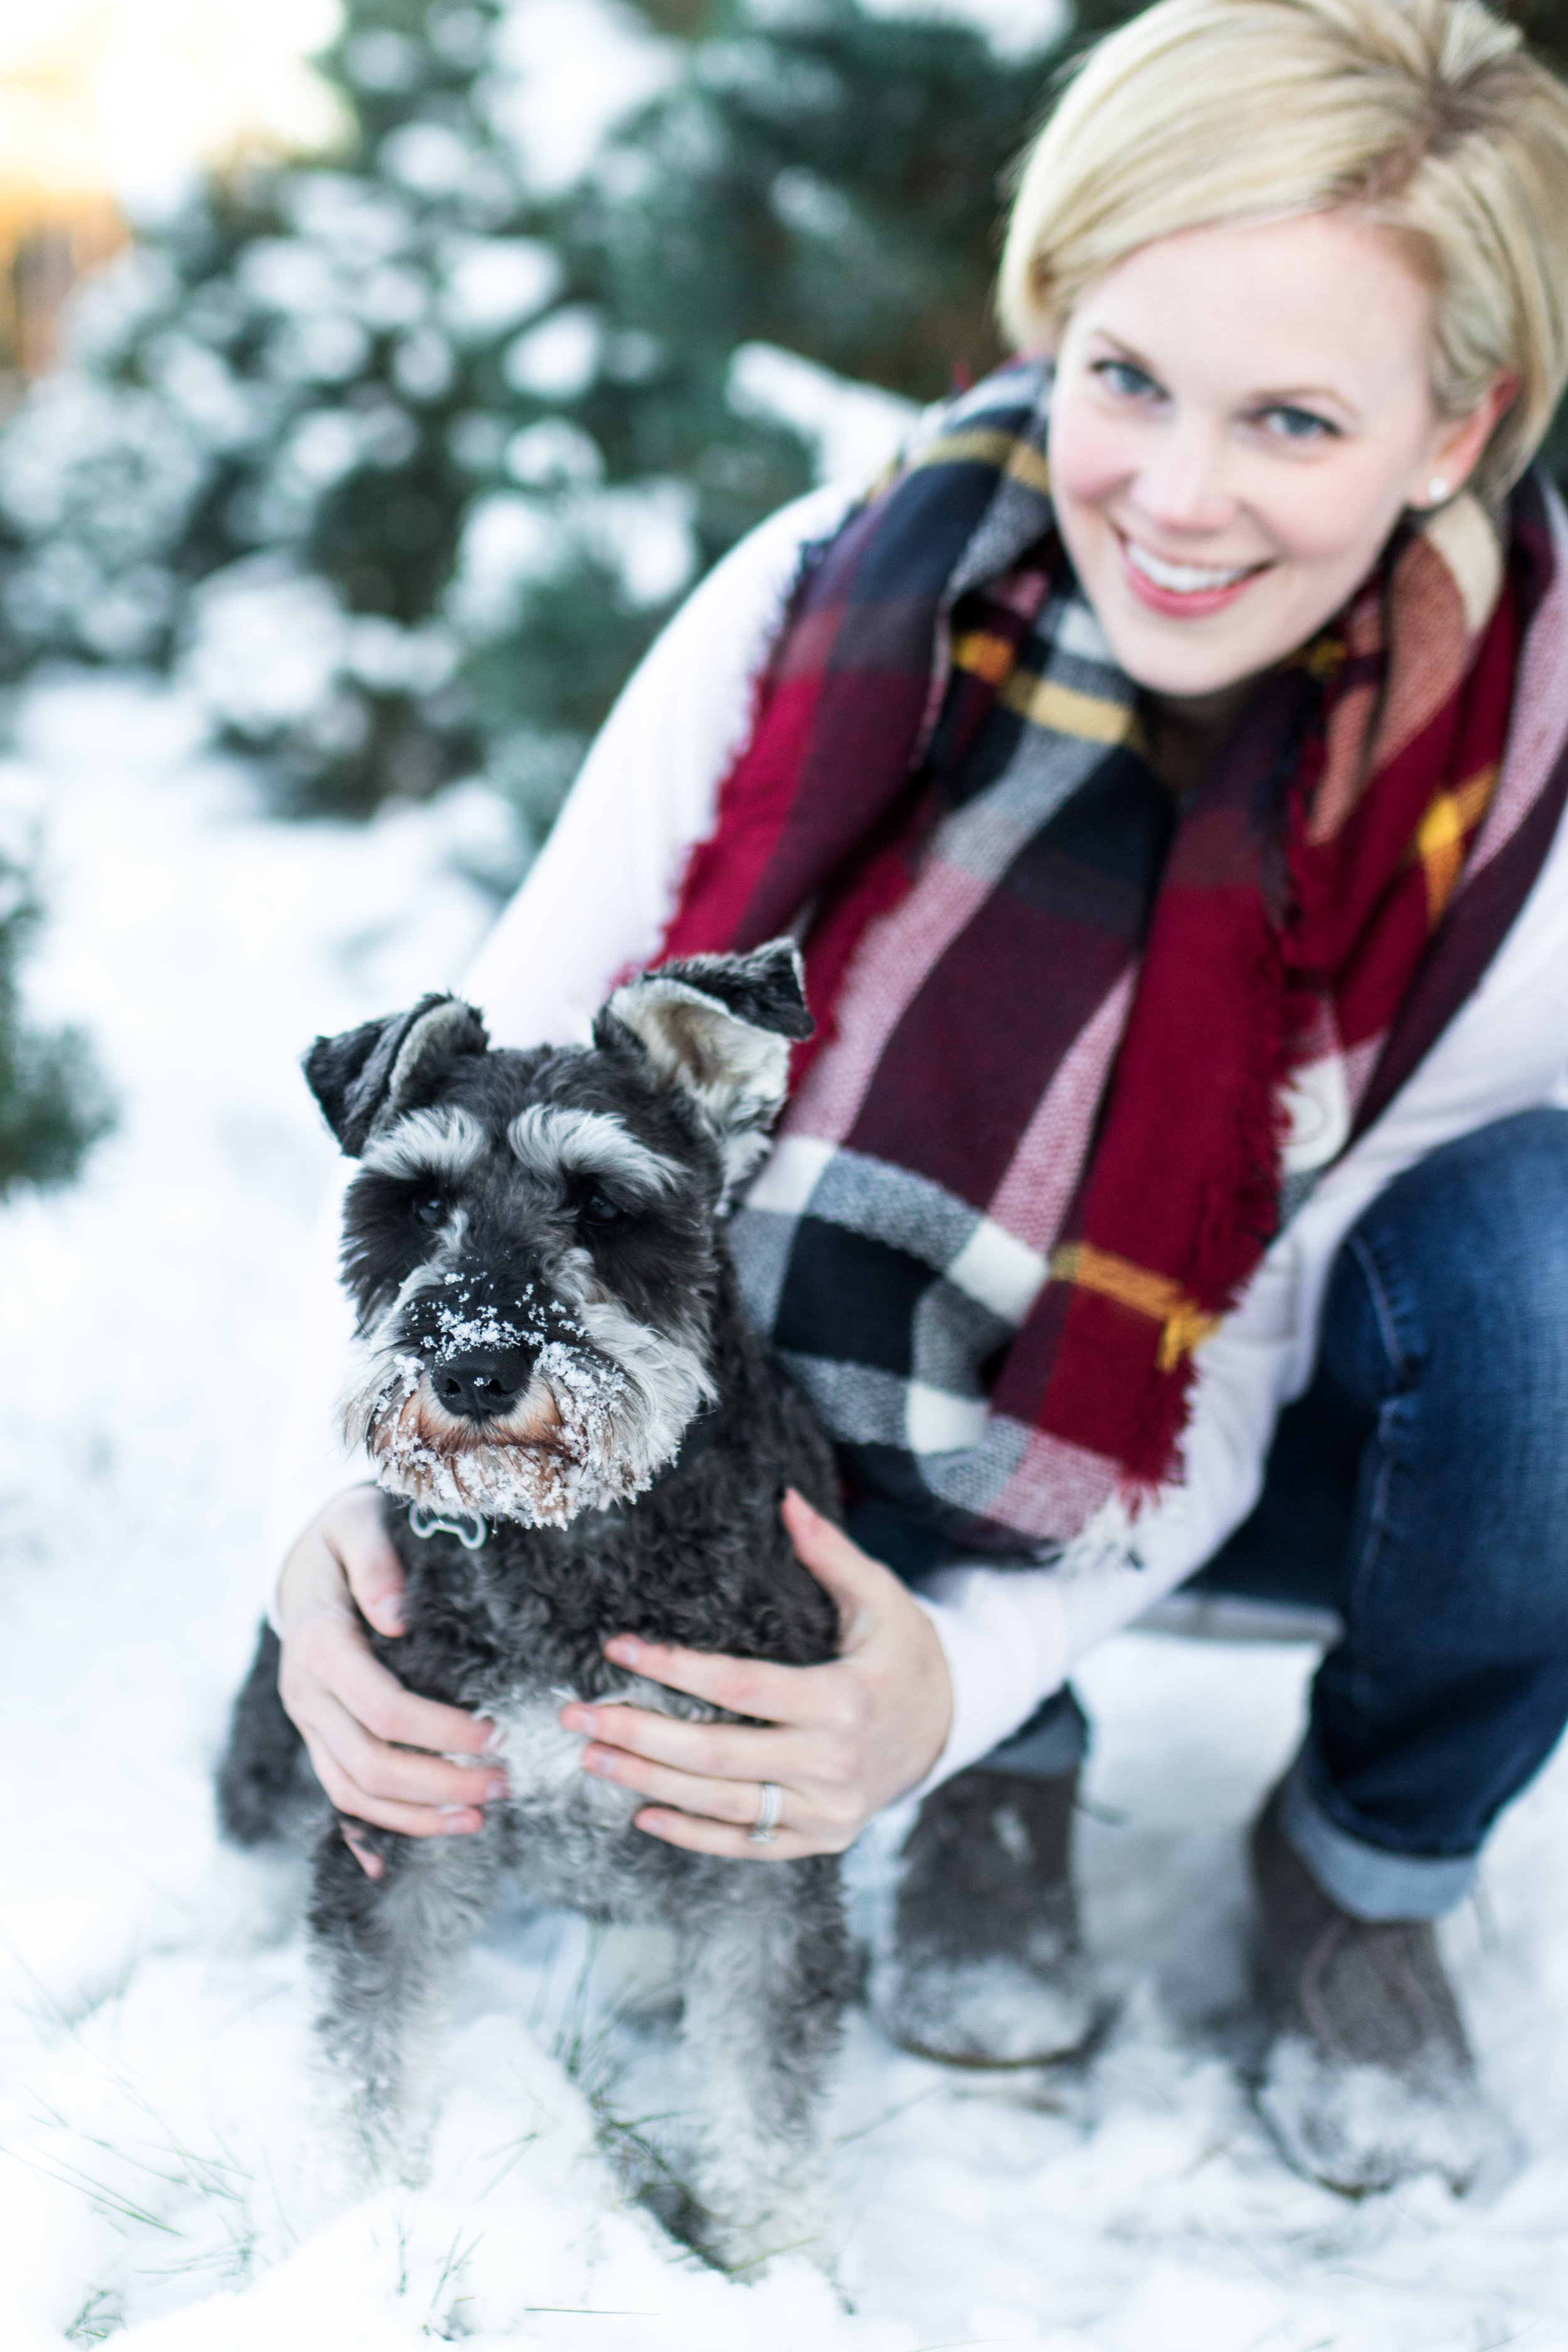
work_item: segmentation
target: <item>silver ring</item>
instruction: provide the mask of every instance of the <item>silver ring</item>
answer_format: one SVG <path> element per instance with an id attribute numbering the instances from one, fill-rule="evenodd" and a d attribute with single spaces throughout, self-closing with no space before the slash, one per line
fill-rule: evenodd
<path id="1" fill-rule="evenodd" d="M 759 1786 L 759 1808 L 754 1824 L 748 1833 L 749 1842 L 759 1844 L 773 1843 L 782 1813 L 783 1794 L 779 1786 L 771 1782 L 761 1782 Z"/>

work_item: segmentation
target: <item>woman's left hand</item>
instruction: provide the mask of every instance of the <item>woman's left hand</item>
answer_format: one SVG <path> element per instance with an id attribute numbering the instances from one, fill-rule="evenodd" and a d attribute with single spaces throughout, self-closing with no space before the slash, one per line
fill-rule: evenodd
<path id="1" fill-rule="evenodd" d="M 679 1847 L 737 1859 L 784 1860 L 845 1850 L 877 1812 L 924 1779 L 946 1744 L 953 1703 L 945 1659 L 934 1626 L 896 1575 L 863 1552 L 792 1489 L 782 1514 L 798 1558 L 838 1603 L 842 1626 L 840 1654 L 829 1663 L 802 1668 L 700 1652 L 620 1636 L 605 1643 L 612 1662 L 646 1678 L 759 1721 L 756 1725 L 693 1722 L 623 1703 L 572 1703 L 560 1715 L 565 1728 L 590 1736 L 582 1769 L 651 1799 L 636 1815 L 636 1826 Z M 775 1834 L 759 1844 L 747 1834 L 759 1819 L 764 1781 L 779 1789 L 782 1802 Z"/>

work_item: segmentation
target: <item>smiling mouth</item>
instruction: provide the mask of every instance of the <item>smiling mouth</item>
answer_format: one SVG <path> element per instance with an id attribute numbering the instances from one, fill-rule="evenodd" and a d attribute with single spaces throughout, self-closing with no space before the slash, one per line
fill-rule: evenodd
<path id="1" fill-rule="evenodd" d="M 1227 567 L 1201 567 L 1173 562 L 1157 556 L 1130 538 L 1118 534 L 1127 563 L 1152 585 L 1172 595 L 1193 595 L 1210 594 L 1234 587 L 1268 567 L 1258 562 Z"/>

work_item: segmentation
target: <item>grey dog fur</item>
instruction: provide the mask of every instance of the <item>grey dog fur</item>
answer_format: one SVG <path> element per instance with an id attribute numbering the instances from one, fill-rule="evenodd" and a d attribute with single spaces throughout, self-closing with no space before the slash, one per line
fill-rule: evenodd
<path id="1" fill-rule="evenodd" d="M 410 1691 L 495 1717 L 509 1729 L 512 1801 L 492 1806 L 479 1835 L 419 1840 L 355 1824 L 384 1868 L 373 1881 L 310 1798 L 300 1743 L 276 1695 L 277 1638 L 266 1632 L 235 1712 L 218 1788 L 224 1827 L 242 1844 L 316 1826 L 310 1930 L 323 1992 L 320 2032 L 354 2135 L 378 2173 L 413 2164 L 428 2119 L 431 2053 L 457 1966 L 509 1876 L 538 1901 L 606 1921 L 663 1924 L 675 1934 L 701 2139 L 695 2185 L 710 2250 L 746 2260 L 809 2229 L 818 2171 L 815 2114 L 852 1980 L 836 1860 L 819 1855 L 762 1866 L 682 1851 L 630 1825 L 638 1799 L 577 1769 L 580 1748 L 555 1722 L 564 1698 L 626 1696 L 684 1716 L 716 1712 L 613 1667 L 602 1644 L 614 1633 L 797 1664 L 826 1661 L 838 1643 L 836 1609 L 794 1553 L 778 1512 L 787 1485 L 836 1516 L 833 1458 L 812 1416 L 742 1320 L 723 1228 L 732 1181 L 755 1155 L 784 1088 L 784 1039 L 809 1030 L 793 952 L 778 942 L 746 959 L 695 959 L 616 992 L 586 1048 L 490 1050 L 478 1013 L 448 997 L 314 1046 L 306 1071 L 344 1150 L 371 1160 L 349 1186 L 343 1269 L 365 1336 L 436 1362 L 417 1268 L 431 1262 L 500 1317 L 563 1288 L 568 1303 L 550 1334 L 580 1332 L 568 1309 L 584 1297 L 612 1299 L 656 1364 L 658 1344 L 696 1354 L 714 1402 L 689 1418 L 683 1444 L 644 1491 L 551 1526 L 495 1517 L 475 1549 L 447 1526 L 416 1534 L 407 1499 L 387 1495 L 384 1521 L 407 1576 L 402 1636 L 365 1632 L 374 1653 Z M 557 1170 L 542 1163 L 539 1133 L 573 1134 L 572 1120 L 516 1122 L 539 1108 L 605 1117 L 670 1172 L 610 1234 L 584 1226 L 582 1147 Z M 423 1181 L 449 1202 L 439 1230 L 416 1224 L 420 1116 L 445 1115 L 465 1149 Z"/>

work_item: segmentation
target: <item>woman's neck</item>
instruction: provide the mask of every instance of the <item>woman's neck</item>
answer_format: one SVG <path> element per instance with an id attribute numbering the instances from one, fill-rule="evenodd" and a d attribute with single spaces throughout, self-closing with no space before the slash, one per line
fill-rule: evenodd
<path id="1" fill-rule="evenodd" d="M 1196 784 L 1205 767 L 1233 729 L 1249 696 L 1254 680 L 1249 677 L 1204 695 L 1184 697 L 1143 690 L 1138 705 L 1148 749 L 1149 763 L 1161 782 L 1179 800 Z"/>

